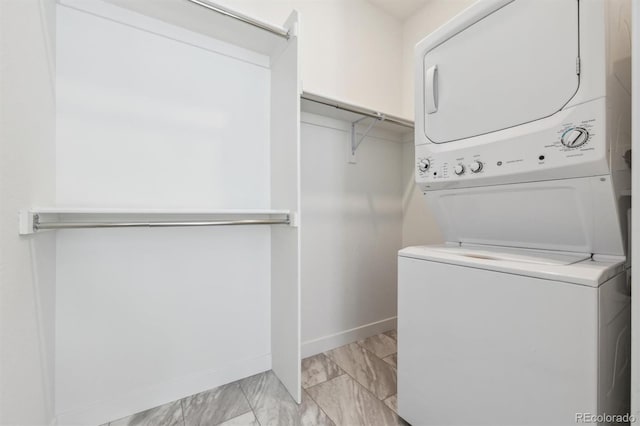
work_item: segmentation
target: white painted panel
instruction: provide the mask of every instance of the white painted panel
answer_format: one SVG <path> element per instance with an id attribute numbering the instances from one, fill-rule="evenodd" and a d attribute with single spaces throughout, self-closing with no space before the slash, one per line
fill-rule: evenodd
<path id="1" fill-rule="evenodd" d="M 598 319 L 598 289 L 594 288 L 412 259 L 399 258 L 398 373 L 398 413 L 413 424 L 427 425 L 462 424 L 487 425 L 575 425 L 576 413 L 599 413 L 597 403 L 598 369 L 597 359 Z"/>
<path id="2" fill-rule="evenodd" d="M 59 206 L 91 206 L 180 208 L 189 207 L 214 208 L 269 208 L 269 202 L 269 134 L 270 70 L 231 58 L 200 47 L 62 6 L 58 8 L 58 103 L 57 196 Z"/>
<path id="3" fill-rule="evenodd" d="M 357 152 L 358 164 L 348 164 L 351 124 L 305 113 L 303 117 L 301 137 L 302 171 L 302 206 L 304 213 L 302 240 L 302 325 L 302 336 L 305 347 L 327 349 L 327 344 L 345 342 L 335 335 L 364 337 L 356 331 L 362 327 L 374 333 L 382 331 L 376 324 L 392 327 L 396 313 L 396 255 L 402 244 L 402 144 L 375 130 L 362 142 Z"/>
<path id="4" fill-rule="evenodd" d="M 57 167 L 58 207 L 176 212 L 183 211 L 270 209 L 270 70 L 244 60 L 215 52 L 203 38 L 156 20 L 148 31 L 149 20 L 126 10 L 127 26 L 112 17 L 108 19 L 60 6 L 58 44 L 58 134 Z M 254 227 L 79 230 L 58 232 L 57 318 L 56 409 L 60 424 L 100 424 L 266 370 L 271 367 L 270 322 L 271 244 L 270 227 Z"/>
<path id="5" fill-rule="evenodd" d="M 198 378 L 227 370 L 252 374 L 237 366 L 269 354 L 270 350 L 270 228 L 248 227 L 181 229 L 176 228 L 123 230 L 116 229 L 59 231 L 57 245 L 56 407 L 61 423 L 98 424 L 220 385 L 214 380 L 207 382 Z M 118 405 L 112 403 L 123 395 L 137 396 Z M 229 381 L 242 378 L 220 374 Z M 103 406 L 110 406 L 112 411 L 104 411 Z"/>
<path id="6" fill-rule="evenodd" d="M 275 209 L 287 209 L 297 213 L 297 220 L 301 221 L 300 196 L 300 125 L 299 70 L 298 65 L 299 51 L 298 36 L 289 40 L 283 51 L 272 63 L 271 86 L 272 95 L 271 104 L 271 207 Z M 271 257 L 271 281 L 272 285 L 271 298 L 271 343 L 273 370 L 297 402 L 301 403 L 300 349 L 300 227 L 272 227 Z M 298 26 L 298 15 L 294 11 L 284 26 L 295 32 Z"/>

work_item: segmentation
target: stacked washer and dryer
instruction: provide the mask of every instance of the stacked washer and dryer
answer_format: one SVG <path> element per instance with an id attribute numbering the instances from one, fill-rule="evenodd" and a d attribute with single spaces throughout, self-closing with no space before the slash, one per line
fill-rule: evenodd
<path id="1" fill-rule="evenodd" d="M 630 206 L 631 92 L 630 0 L 486 0 L 476 2 L 416 46 L 416 180 L 443 232 L 446 244 L 407 248 L 399 251 L 398 330 L 398 414 L 414 425 L 572 425 L 590 416 L 628 414 L 630 383 L 630 292 L 626 218 Z M 589 417 L 606 422 L 608 417 Z"/>

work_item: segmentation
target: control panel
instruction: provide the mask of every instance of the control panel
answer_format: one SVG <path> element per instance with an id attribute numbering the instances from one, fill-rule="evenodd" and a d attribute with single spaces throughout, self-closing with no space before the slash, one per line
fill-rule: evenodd
<path id="1" fill-rule="evenodd" d="M 470 162 L 466 162 L 464 157 L 457 158 L 452 163 L 446 162 L 439 162 L 433 156 L 417 157 L 417 175 L 423 178 L 442 179 L 449 178 L 452 170 L 454 175 L 460 177 L 466 174 L 477 174 L 483 171 L 484 165 L 483 161 L 479 159 L 474 159 Z M 433 161 L 434 166 L 431 165 Z"/>
<path id="2" fill-rule="evenodd" d="M 416 145 L 416 180 L 423 190 L 496 184 L 592 175 L 608 172 L 604 123 L 600 124 L 596 113 L 585 119 L 571 119 L 576 113 L 561 118 L 562 122 L 553 126 L 540 126 L 532 131 L 524 129 L 511 129 L 510 137 L 494 138 L 488 135 L 462 141 L 456 141 L 444 144 L 424 144 Z"/>

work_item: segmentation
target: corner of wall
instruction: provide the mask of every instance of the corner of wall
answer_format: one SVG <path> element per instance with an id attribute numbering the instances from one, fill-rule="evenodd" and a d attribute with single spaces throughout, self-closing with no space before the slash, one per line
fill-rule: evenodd
<path id="1" fill-rule="evenodd" d="M 55 275 L 50 269 L 55 267 L 55 234 L 20 238 L 17 231 L 17 211 L 31 206 L 53 204 L 55 198 L 55 0 L 23 0 L 19 1 L 0 1 L 0 61 L 3 65 L 0 75 L 0 171 L 0 198 L 2 205 L 0 213 L 0 283 L 2 295 L 0 309 L 0 420 L 0 424 L 54 424 L 54 386 L 53 382 L 55 318 L 55 285 L 51 281 Z"/>

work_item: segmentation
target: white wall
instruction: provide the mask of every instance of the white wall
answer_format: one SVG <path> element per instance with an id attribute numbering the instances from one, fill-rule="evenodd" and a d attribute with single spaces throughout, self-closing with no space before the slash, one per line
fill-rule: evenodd
<path id="1" fill-rule="evenodd" d="M 400 21 L 365 0 L 220 0 L 219 3 L 280 26 L 294 8 L 301 13 L 301 68 L 304 90 L 339 99 L 394 115 L 401 115 L 401 84 L 398 64 L 402 63 L 402 25 Z"/>
<path id="2" fill-rule="evenodd" d="M 396 265 L 397 252 L 401 247 L 402 223 L 402 147 L 399 136 L 374 130 L 361 144 L 357 152 L 357 164 L 349 164 L 347 160 L 350 143 L 350 123 L 306 113 L 302 117 L 301 139 L 302 195 L 303 226 L 302 233 L 302 354 L 306 356 L 379 332 L 395 327 L 397 270 Z"/>
<path id="3" fill-rule="evenodd" d="M 19 237 L 17 231 L 17 213 L 19 209 L 35 205 L 52 204 L 55 197 L 55 177 L 54 173 L 55 147 L 54 87 L 55 71 L 54 57 L 55 27 L 54 0 L 5 0 L 0 2 L 0 424 L 39 425 L 50 424 L 53 418 L 53 359 L 55 282 L 55 241 L 52 233 L 30 238 Z"/>
<path id="4" fill-rule="evenodd" d="M 70 207 L 196 209 L 270 209 L 270 108 L 271 74 L 263 58 L 198 35 L 106 4 L 99 7 L 110 19 L 58 5 L 58 80 L 57 205 Z M 60 424 L 99 424 L 211 388 L 270 368 L 271 231 L 267 227 L 248 227 L 80 230 L 57 230 L 56 410 Z"/>

